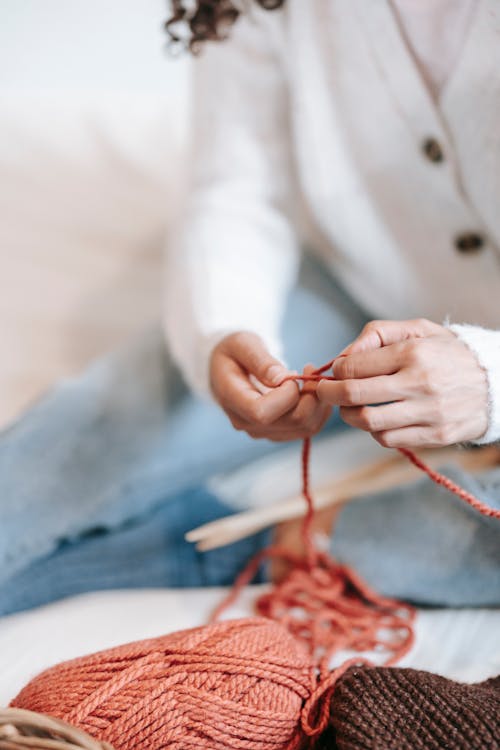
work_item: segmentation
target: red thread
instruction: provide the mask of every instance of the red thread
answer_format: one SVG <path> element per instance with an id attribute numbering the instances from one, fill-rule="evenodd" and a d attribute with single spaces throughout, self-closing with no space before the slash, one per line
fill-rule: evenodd
<path id="1" fill-rule="evenodd" d="M 308 507 L 302 525 L 302 535 L 305 551 L 304 555 L 297 555 L 282 547 L 271 546 L 254 557 L 238 577 L 231 591 L 213 613 L 212 621 L 216 620 L 237 598 L 243 587 L 251 583 L 264 559 L 279 558 L 291 565 L 288 574 L 269 591 L 257 598 L 255 605 L 257 613 L 280 623 L 307 648 L 317 673 L 317 684 L 301 711 L 301 730 L 309 737 L 318 737 L 328 725 L 330 698 L 337 682 L 346 669 L 354 664 L 373 664 L 364 656 L 357 656 L 346 661 L 331 672 L 332 659 L 340 652 L 352 652 L 363 654 L 376 651 L 385 666 L 394 665 L 410 650 L 414 642 L 413 622 L 416 612 L 411 605 L 376 594 L 356 573 L 316 547 L 312 532 L 314 505 L 309 486 L 310 439 L 303 442 L 302 459 L 303 495 Z"/>
<path id="2" fill-rule="evenodd" d="M 500 519 L 500 511 L 492 508 L 461 487 L 448 477 L 430 467 L 411 450 L 403 448 L 398 448 L 399 452 L 407 458 L 418 468 L 427 474 L 433 482 L 444 487 L 449 491 L 457 496 L 481 514 L 485 516 Z"/>
<path id="3" fill-rule="evenodd" d="M 485 516 L 500 519 L 500 511 L 492 508 L 484 503 L 471 493 L 461 487 L 448 477 L 430 467 L 412 451 L 406 448 L 398 448 L 397 450 L 413 464 L 427 475 L 433 482 L 446 488 L 449 492 L 453 493 L 480 513 Z M 335 381 L 335 376 L 325 376 L 324 373 L 333 367 L 336 357 L 321 367 L 308 374 L 287 376 L 282 382 L 292 381 L 313 382 L 319 382 L 323 380 Z M 308 455 L 307 457 L 307 463 L 304 469 L 304 487 L 303 492 L 305 496 L 308 491 Z"/>
<path id="4" fill-rule="evenodd" d="M 358 657 L 350 660 L 330 673 L 332 657 L 340 651 L 354 651 L 360 653 L 376 650 L 386 654 L 385 666 L 396 664 L 409 650 L 414 642 L 413 621 L 416 613 L 411 606 L 376 594 L 350 569 L 337 563 L 331 556 L 318 550 L 314 543 L 312 528 L 314 516 L 314 503 L 310 490 L 310 438 L 303 442 L 302 459 L 302 492 L 307 508 L 302 525 L 302 536 L 305 552 L 302 558 L 282 548 L 272 546 L 257 555 L 238 577 L 231 592 L 215 611 L 213 618 L 217 619 L 236 599 L 241 589 L 253 579 L 263 561 L 268 558 L 279 558 L 289 563 L 292 568 L 287 576 L 270 591 L 257 599 L 255 606 L 258 613 L 282 623 L 286 628 L 309 648 L 313 662 L 318 668 L 319 683 L 301 717 L 303 732 L 314 737 L 325 729 L 328 718 L 328 700 L 324 700 L 334 689 L 336 683 L 347 667 L 360 661 Z M 456 495 L 484 515 L 500 519 L 500 512 L 489 507 L 444 475 L 434 470 L 408 449 L 399 449 L 402 454 L 428 475 L 430 479 Z M 333 376 L 323 374 L 333 366 L 333 360 L 309 374 L 289 376 L 282 381 L 318 382 L 323 379 L 334 380 Z M 310 720 L 310 705 L 319 713 L 313 725 Z M 361 663 L 370 663 L 365 658 Z"/>

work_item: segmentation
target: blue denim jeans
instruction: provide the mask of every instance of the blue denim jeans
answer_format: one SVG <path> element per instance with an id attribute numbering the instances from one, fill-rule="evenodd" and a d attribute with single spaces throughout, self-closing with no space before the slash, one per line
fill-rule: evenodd
<path id="1" fill-rule="evenodd" d="M 0 615 L 60 597 L 88 590 L 134 586 L 190 586 L 229 583 L 250 553 L 261 547 L 268 535 L 258 536 L 215 553 L 200 555 L 183 541 L 183 532 L 205 520 L 226 514 L 229 510 L 203 487 L 208 477 L 279 448 L 265 441 L 255 441 L 233 430 L 218 406 L 196 399 L 186 388 L 166 349 L 161 330 L 151 331 L 122 350 L 101 359 L 76 378 L 64 381 L 0 436 Z M 424 479 L 412 487 L 357 502 L 343 511 L 332 542 L 334 554 L 354 566 L 379 590 L 434 604 L 500 604 L 500 524 L 484 519 Z M 291 296 L 284 327 L 286 358 L 290 365 L 300 370 L 305 362 L 325 363 L 358 333 L 367 318 L 316 263 L 304 262 L 298 289 Z M 492 504 L 500 502 L 500 477 L 493 475 L 475 489 Z M 327 429 L 341 429 L 338 419 L 333 417 Z"/>

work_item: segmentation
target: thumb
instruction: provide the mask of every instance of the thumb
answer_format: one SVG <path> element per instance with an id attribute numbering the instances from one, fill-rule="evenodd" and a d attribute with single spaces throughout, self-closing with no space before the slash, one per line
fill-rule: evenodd
<path id="1" fill-rule="evenodd" d="M 255 334 L 251 333 L 241 333 L 232 337 L 230 351 L 231 356 L 250 374 L 256 377 L 260 382 L 269 387 L 275 387 L 279 385 L 286 376 L 290 374 L 286 367 L 277 359 L 272 356 L 261 338 Z"/>
<path id="2" fill-rule="evenodd" d="M 401 321 L 383 320 L 370 321 L 363 329 L 357 338 L 341 352 L 340 356 L 345 356 L 353 354 L 366 352 L 403 341 L 411 338 L 428 336 L 436 332 L 439 327 L 436 323 L 423 319 Z"/>

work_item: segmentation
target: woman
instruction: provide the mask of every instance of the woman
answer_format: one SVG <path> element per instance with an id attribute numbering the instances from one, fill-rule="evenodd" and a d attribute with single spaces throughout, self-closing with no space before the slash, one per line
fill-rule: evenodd
<path id="1" fill-rule="evenodd" d="M 189 19 L 192 46 L 228 33 L 226 42 L 207 45 L 196 64 L 194 176 L 186 225 L 173 259 L 177 272 L 169 274 L 167 323 L 174 351 L 192 385 L 208 391 L 208 369 L 212 390 L 235 426 L 254 436 L 282 440 L 313 434 L 321 427 L 330 406 L 340 406 L 344 421 L 367 431 L 388 447 L 442 446 L 460 442 L 492 442 L 500 438 L 500 336 L 499 325 L 500 275 L 500 157 L 497 103 L 500 84 L 499 4 L 485 0 L 310 2 L 276 0 L 248 3 L 239 18 L 232 2 L 199 3 L 191 16 L 178 1 L 170 28 L 175 36 L 176 20 Z M 370 322 L 333 369 L 339 383 L 320 383 L 316 400 L 287 383 L 263 395 L 248 379 L 252 375 L 272 388 L 289 373 L 280 360 L 280 325 L 286 298 L 296 278 L 300 234 L 296 229 L 297 204 L 307 215 L 308 245 L 323 258 L 331 272 L 371 317 L 391 319 Z M 441 325 L 446 318 L 469 325 Z M 330 346 L 327 359 L 339 353 Z"/>
<path id="2" fill-rule="evenodd" d="M 285 442 L 318 433 L 336 405 L 345 423 L 368 431 L 386 447 L 413 447 L 492 442 L 500 439 L 500 212 L 500 145 L 498 139 L 500 76 L 500 10 L 495 0 L 313 0 L 249 0 L 239 7 L 230 0 L 176 2 L 168 28 L 173 38 L 203 48 L 196 65 L 191 191 L 177 241 L 170 247 L 166 297 L 169 347 L 193 389 L 214 399 L 203 404 L 188 396 L 157 335 L 99 363 L 75 381 L 62 385 L 1 438 L 0 496 L 4 498 L 0 531 L 0 599 L 6 611 L 88 588 L 133 585 L 193 585 L 228 582 L 259 539 L 202 561 L 180 541 L 185 530 L 224 512 L 222 505 L 195 487 L 213 473 L 238 464 L 270 448 L 253 437 Z M 380 591 L 432 604 L 489 605 L 499 604 L 500 527 L 424 480 L 412 486 L 347 506 L 337 520 L 332 544 L 336 555 L 353 566 Z M 344 351 L 334 365 L 335 382 L 322 381 L 314 392 L 302 391 L 285 377 L 308 362 L 323 363 Z M 474 478 L 457 471 L 453 477 L 491 505 L 500 506 L 499 470 Z M 25 596 L 33 561 L 47 588 Z M 307 245 L 317 258 L 299 270 L 299 247 Z M 119 529 L 109 536 L 90 533 L 95 529 Z M 131 530 L 124 523 L 150 513 Z M 93 575 L 87 563 L 101 561 Z"/>
<path id="3" fill-rule="evenodd" d="M 382 446 L 412 448 L 493 442 L 500 439 L 500 153 L 498 133 L 500 78 L 500 8 L 490 0 L 378 0 L 255 1 L 238 5 L 232 2 L 198 3 L 189 12 L 187 3 L 177 2 L 168 28 L 174 38 L 201 52 L 195 63 L 194 143 L 190 198 L 178 242 L 172 247 L 167 285 L 167 328 L 173 351 L 191 386 L 216 398 L 235 428 L 253 437 L 281 441 L 307 437 L 319 431 L 336 405 L 345 423 L 369 432 Z M 472 590 L 499 589 L 500 548 L 498 535 L 480 541 L 456 516 L 457 508 L 424 484 L 419 491 L 348 508 L 339 517 L 333 549 L 386 592 L 436 603 L 478 603 Z M 335 279 L 371 319 L 332 367 L 336 382 L 322 381 L 314 393 L 300 391 L 287 377 L 281 329 L 288 297 L 297 279 L 300 244 L 307 245 Z M 334 323 L 341 292 L 332 287 L 328 299 L 331 323 L 324 329 L 322 310 L 295 322 L 310 331 L 300 353 L 292 352 L 293 367 L 329 361 L 346 344 Z M 498 481 L 491 477 L 485 495 L 498 503 Z M 479 547 L 489 550 L 484 568 L 473 561 Z M 401 568 L 413 570 L 413 583 L 401 578 Z M 476 572 L 488 568 L 493 572 L 489 584 Z"/>

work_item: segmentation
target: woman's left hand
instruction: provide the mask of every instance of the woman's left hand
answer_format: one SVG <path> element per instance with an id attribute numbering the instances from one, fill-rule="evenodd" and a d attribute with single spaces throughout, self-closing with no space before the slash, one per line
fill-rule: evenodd
<path id="1" fill-rule="evenodd" d="M 357 428 L 370 432 L 381 445 L 388 447 L 439 447 L 478 439 L 486 432 L 488 425 L 488 386 L 486 374 L 469 348 L 447 328 L 424 319 L 405 321 L 373 321 L 367 324 L 359 336 L 334 363 L 333 372 L 336 381 L 321 381 L 317 387 L 317 397 L 326 404 L 340 406 L 340 414 L 344 421 Z"/>

